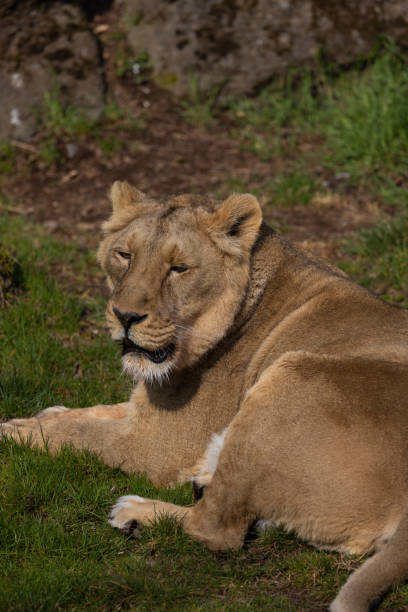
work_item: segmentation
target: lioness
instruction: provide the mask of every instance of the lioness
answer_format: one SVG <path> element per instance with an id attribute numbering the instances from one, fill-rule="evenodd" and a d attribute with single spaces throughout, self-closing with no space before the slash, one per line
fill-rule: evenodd
<path id="1" fill-rule="evenodd" d="M 318 547 L 353 553 L 376 552 L 345 584 L 331 606 L 331 611 L 361 612 L 392 583 L 408 576 L 408 312 L 383 303 L 336 269 L 294 247 L 263 223 L 258 200 L 250 195 L 232 195 L 221 203 L 194 195 L 182 195 L 158 203 L 126 183 L 116 182 L 111 191 L 113 214 L 104 226 L 105 236 L 98 255 L 113 291 L 107 307 L 107 319 L 113 338 L 123 344 L 123 367 L 137 382 L 129 402 L 110 406 L 99 405 L 84 409 L 48 408 L 31 419 L 15 419 L 0 426 L 6 435 L 31 439 L 41 445 L 46 438 L 53 450 L 66 442 L 98 452 L 108 464 L 146 473 L 156 483 L 173 483 L 191 478 L 197 490 L 205 486 L 203 497 L 189 509 L 133 496 L 122 497 L 111 511 L 111 524 L 125 531 L 137 521 L 144 523 L 163 511 L 179 519 L 188 533 L 214 550 L 241 546 L 250 523 L 257 519 L 283 525 Z"/>

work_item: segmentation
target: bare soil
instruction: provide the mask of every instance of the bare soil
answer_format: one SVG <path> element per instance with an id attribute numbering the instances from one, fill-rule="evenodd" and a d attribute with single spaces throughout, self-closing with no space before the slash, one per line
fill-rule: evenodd
<path id="1" fill-rule="evenodd" d="M 18 152 L 15 172 L 1 179 L 0 188 L 8 203 L 9 213 L 24 215 L 29 219 L 43 224 L 51 234 L 85 248 L 95 248 L 100 238 L 100 224 L 110 213 L 108 194 L 111 183 L 118 179 L 127 180 L 152 196 L 162 198 L 180 192 L 204 193 L 223 198 L 228 194 L 232 180 L 239 180 L 249 191 L 284 172 L 289 159 L 276 157 L 267 162 L 241 147 L 237 126 L 227 113 L 220 112 L 208 128 L 193 127 L 183 119 L 180 103 L 167 92 L 148 82 L 137 85 L 132 79 L 120 78 L 115 74 L 113 55 L 115 46 L 104 43 L 104 58 L 108 89 L 127 116 L 138 121 L 140 125 L 132 127 L 127 118 L 116 120 L 105 126 L 101 133 L 86 134 L 75 140 L 67 136 L 58 138 L 58 148 L 62 158 L 48 166 L 39 161 L 38 154 L 45 136 L 40 133 L 32 143 L 14 143 Z M 379 208 L 367 193 L 346 184 L 319 166 L 320 143 L 306 137 L 293 154 L 315 160 L 315 175 L 325 185 L 308 206 L 285 206 L 263 205 L 266 220 L 293 240 L 334 261 L 338 260 L 341 251 L 340 240 L 358 228 L 372 224 L 379 216 Z M 118 150 L 109 154 L 104 153 L 101 139 L 112 139 Z M 66 154 L 71 148 L 71 158 Z M 259 200 L 264 204 L 262 193 Z"/>

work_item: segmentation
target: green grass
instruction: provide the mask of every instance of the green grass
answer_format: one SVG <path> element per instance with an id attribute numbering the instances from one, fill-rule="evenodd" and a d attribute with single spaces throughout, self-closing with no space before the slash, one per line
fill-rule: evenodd
<path id="1" fill-rule="evenodd" d="M 52 458 L 48 452 L 2 439 L 0 445 L 0 609 L 21 611 L 76 610 L 171 610 L 182 611 L 324 610 L 350 571 L 361 560 L 315 551 L 277 528 L 248 542 L 242 551 L 215 554 L 189 539 L 173 521 L 164 518 L 136 532 L 133 538 L 125 538 L 106 523 L 109 509 L 119 495 L 133 493 L 183 504 L 192 503 L 190 486 L 158 490 L 142 475 L 126 475 L 118 469 L 108 468 L 94 455 L 65 448 Z M 117 351 L 105 334 L 90 337 L 86 323 L 90 321 L 101 331 L 104 306 L 99 299 L 82 296 L 87 274 L 96 274 L 93 255 L 53 241 L 38 227 L 4 216 L 0 220 L 1 242 L 17 256 L 24 273 L 24 290 L 0 315 L 0 414 L 4 417 L 29 415 L 48 405 L 64 403 L 72 407 L 127 399 L 130 384 L 120 375 Z M 381 609 L 388 610 L 402 609 L 408 598 L 408 586 L 393 590 Z M 74 276 L 79 287 L 74 293 L 67 291 Z M 82 379 L 73 377 L 80 365 Z M 388 244 L 380 237 L 381 249 Z"/>
<path id="2" fill-rule="evenodd" d="M 43 96 L 44 100 L 43 109 L 40 118 L 42 125 L 49 134 L 55 137 L 59 137 L 65 135 L 76 137 L 82 134 L 91 132 L 96 127 L 96 122 L 89 120 L 74 107 L 64 104 L 61 97 L 59 89 L 54 79 L 53 87 L 49 90 L 45 90 Z"/>
<path id="3" fill-rule="evenodd" d="M 315 121 L 321 102 L 315 95 L 314 80 L 313 76 L 309 71 L 301 74 L 293 72 L 283 78 L 277 78 L 270 84 L 263 88 L 253 97 L 243 97 L 229 100 L 230 116 L 236 121 L 238 128 L 235 132 L 236 137 L 241 141 L 242 148 L 253 152 L 263 161 L 267 161 L 277 156 L 284 155 L 293 150 L 299 137 L 306 131 L 315 131 Z"/>
<path id="4" fill-rule="evenodd" d="M 145 82 L 152 71 L 153 67 L 149 55 L 145 50 L 141 51 L 135 56 L 130 55 L 125 45 L 122 42 L 118 47 L 114 60 L 115 72 L 119 78 L 131 78 L 135 83 L 140 84 Z"/>
<path id="5" fill-rule="evenodd" d="M 189 75 L 189 90 L 188 94 L 181 102 L 181 114 L 188 123 L 205 127 L 209 126 L 213 121 L 218 99 L 220 94 L 226 83 L 225 81 L 218 85 L 205 90 L 201 89 L 198 77 L 194 72 Z"/>
<path id="6" fill-rule="evenodd" d="M 14 148 L 11 143 L 7 142 L 0 142 L 0 174 L 9 174 L 13 171 L 14 167 L 15 159 L 15 152 Z"/>
<path id="7" fill-rule="evenodd" d="M 115 134 L 109 134 L 97 139 L 99 146 L 103 153 L 106 157 L 110 157 L 114 155 L 120 151 L 122 147 L 122 143 L 120 139 Z"/>
<path id="8" fill-rule="evenodd" d="M 253 177 L 250 188 L 240 177 L 229 177 L 225 182 L 222 188 L 219 192 L 219 197 L 226 197 L 226 195 L 233 192 L 244 193 L 250 192 L 257 196 L 262 196 L 264 205 L 286 206 L 307 205 L 312 201 L 314 196 L 318 189 L 318 185 L 315 179 L 306 173 L 298 170 L 291 173 L 282 174 L 278 174 L 272 179 L 259 181 L 258 177 Z M 318 191 L 323 192 L 322 187 Z"/>
<path id="9" fill-rule="evenodd" d="M 268 204 L 286 206 L 295 205 L 306 205 L 311 202 L 317 189 L 316 181 L 310 176 L 301 172 L 295 172 L 290 174 L 279 175 L 274 179 L 268 182 L 263 186 L 263 190 L 268 199 Z"/>
<path id="10" fill-rule="evenodd" d="M 375 195 L 387 202 L 399 200 L 394 187 L 403 182 L 406 188 L 406 170 L 408 159 L 408 55 L 403 53 L 393 43 L 387 42 L 363 67 L 359 65 L 347 71 L 328 69 L 321 66 L 314 71 L 293 73 L 285 78 L 277 79 L 262 89 L 253 97 L 244 97 L 229 101 L 230 114 L 238 126 L 235 133 L 243 148 L 252 151 L 265 162 L 283 156 L 287 161 L 286 166 L 292 172 L 299 160 L 299 148 L 305 140 L 314 142 L 301 157 L 312 166 L 317 153 L 321 165 L 335 174 L 342 170 L 351 174 L 351 182 L 365 183 Z M 407 202 L 406 189 L 402 199 Z"/>
<path id="11" fill-rule="evenodd" d="M 81 299 L 62 290 L 56 285 L 47 269 L 51 265 L 62 280 L 73 274 L 78 278 L 97 266 L 90 253 L 80 255 L 74 248 L 51 241 L 36 228 L 32 228 L 32 236 L 27 235 L 27 230 L 20 220 L 0 216 L 0 233 L 3 245 L 9 248 L 22 263 L 25 289 L 21 298 L 11 307 L 6 310 L 0 319 L 0 370 L 2 374 L 0 382 L 0 417 L 33 413 L 48 405 L 68 403 L 72 405 L 87 405 L 93 402 L 96 391 L 100 391 L 108 402 L 127 395 L 128 386 L 125 379 L 120 377 L 117 349 L 101 328 L 103 320 L 103 305 L 99 299 Z M 91 342 L 81 331 L 81 327 L 90 320 L 97 333 Z M 80 378 L 73 378 L 73 374 L 79 367 L 87 384 Z"/>
<path id="12" fill-rule="evenodd" d="M 57 84 L 53 78 L 53 87 L 43 92 L 43 103 L 40 111 L 36 115 L 38 125 L 37 146 L 32 148 L 32 152 L 28 160 L 29 165 L 34 161 L 40 162 L 40 166 L 44 167 L 63 165 L 66 161 L 66 148 L 67 140 L 78 143 L 86 147 L 92 142 L 98 145 L 100 150 L 107 159 L 121 151 L 128 140 L 129 133 L 135 133 L 145 125 L 141 116 L 136 117 L 124 109 L 120 108 L 114 100 L 105 105 L 103 115 L 99 120 L 91 120 L 79 109 L 74 106 L 64 102 Z M 16 150 L 12 143 L 5 142 L 0 144 L 0 174 L 10 174 L 16 166 Z M 134 65 L 141 69 L 145 75 L 147 68 L 147 58 L 142 54 L 138 60 L 134 59 Z M 121 134 L 125 130 L 126 136 Z"/>
<path id="13" fill-rule="evenodd" d="M 342 267 L 365 287 L 379 294 L 386 300 L 408 308 L 408 214 L 405 213 L 395 219 L 382 222 L 368 229 L 363 229 L 346 242 L 345 246 L 350 258 Z"/>
<path id="14" fill-rule="evenodd" d="M 408 159 L 408 67 L 406 58 L 398 53 L 395 48 L 390 47 L 386 53 L 378 58 L 373 64 L 364 71 L 354 71 L 341 77 L 333 88 L 322 112 L 322 132 L 327 138 L 328 143 L 333 152 L 333 162 L 343 165 L 347 165 L 355 172 L 361 174 L 367 172 L 371 173 L 379 170 L 384 173 L 388 171 L 405 171 Z"/>
<path id="15" fill-rule="evenodd" d="M 242 125 L 249 125 L 256 128 L 280 128 L 292 126 L 296 123 L 308 127 L 313 121 L 320 102 L 313 93 L 313 78 L 311 72 L 304 72 L 301 76 L 293 71 L 283 78 L 277 78 L 270 84 L 261 89 L 255 97 L 245 97 L 229 100 L 229 106 L 233 115 Z"/>

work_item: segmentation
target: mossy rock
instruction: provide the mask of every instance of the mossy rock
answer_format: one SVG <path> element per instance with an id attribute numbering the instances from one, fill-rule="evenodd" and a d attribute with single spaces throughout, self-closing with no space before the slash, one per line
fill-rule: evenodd
<path id="1" fill-rule="evenodd" d="M 22 271 L 20 266 L 13 256 L 9 252 L 6 248 L 0 245 L 0 308 L 3 307 L 9 303 L 13 296 L 22 286 Z"/>

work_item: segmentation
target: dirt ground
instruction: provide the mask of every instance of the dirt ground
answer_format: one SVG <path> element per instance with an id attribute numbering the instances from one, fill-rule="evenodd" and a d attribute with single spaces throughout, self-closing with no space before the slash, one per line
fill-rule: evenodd
<path id="1" fill-rule="evenodd" d="M 95 248 L 100 238 L 100 224 L 109 215 L 110 207 L 107 195 L 113 180 L 125 179 L 155 197 L 161 198 L 180 192 L 204 193 L 224 198 L 236 179 L 250 191 L 252 186 L 261 184 L 284 172 L 286 160 L 278 157 L 266 162 L 241 147 L 236 129 L 227 113 L 220 113 L 208 128 L 194 127 L 182 118 L 180 103 L 168 93 L 147 82 L 137 85 L 130 79 L 117 78 L 113 64 L 113 50 L 106 44 L 104 54 L 108 91 L 113 92 L 119 107 L 139 125 L 130 128 L 128 119 L 118 119 L 102 134 L 121 144 L 117 151 L 106 156 L 94 135 L 84 135 L 74 142 L 68 137 L 58 139 L 58 146 L 64 159 L 47 166 L 38 162 L 38 152 L 43 134 L 31 143 L 14 142 L 17 151 L 16 170 L 1 180 L 0 188 L 8 203 L 6 207 L 11 214 L 24 215 L 27 219 L 42 223 L 49 232 L 59 238 L 73 241 L 83 248 Z M 315 174 L 325 186 L 307 206 L 276 206 L 269 203 L 263 207 L 268 222 L 285 233 L 287 237 L 335 261 L 339 258 L 339 240 L 360 227 L 373 223 L 379 216 L 378 206 L 367 194 L 354 187 L 346 185 L 318 165 Z M 316 144 L 313 140 L 302 143 L 295 155 L 311 155 Z M 264 204 L 262 193 L 259 200 Z"/>

